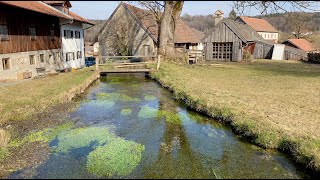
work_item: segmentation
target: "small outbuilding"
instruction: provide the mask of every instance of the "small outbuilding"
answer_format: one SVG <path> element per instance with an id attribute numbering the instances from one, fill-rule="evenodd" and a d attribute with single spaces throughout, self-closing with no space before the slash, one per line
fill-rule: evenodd
<path id="1" fill-rule="evenodd" d="M 300 49 L 307 52 L 314 51 L 316 50 L 311 42 L 310 42 L 305 39 L 289 39 L 282 43 L 284 44 L 291 47 Z"/>
<path id="2" fill-rule="evenodd" d="M 222 19 L 211 31 L 204 39 L 205 49 L 205 59 L 208 61 L 241 61 L 245 52 L 249 52 L 256 58 L 266 58 L 271 57 L 272 49 L 273 44 L 266 42 L 256 31 L 246 24 L 244 24 L 228 19 Z"/>

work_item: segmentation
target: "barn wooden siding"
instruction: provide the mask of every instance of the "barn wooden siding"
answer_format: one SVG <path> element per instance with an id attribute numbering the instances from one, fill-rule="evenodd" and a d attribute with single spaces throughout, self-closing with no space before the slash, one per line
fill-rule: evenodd
<path id="1" fill-rule="evenodd" d="M 256 42 L 253 55 L 255 59 L 271 59 L 273 50 L 273 45 L 271 44 L 269 44 L 261 42 Z"/>
<path id="2" fill-rule="evenodd" d="M 308 59 L 307 54 L 308 53 L 304 51 L 299 49 L 288 46 L 285 46 L 285 50 L 284 57 L 285 60 L 306 60 Z"/>
<path id="3" fill-rule="evenodd" d="M 15 53 L 20 52 L 35 51 L 39 50 L 60 49 L 61 47 L 60 31 L 59 24 L 59 18 L 26 10 L 20 8 L 16 8 L 9 6 L 1 4 L 0 9 L 0 25 L 7 25 L 8 29 L 9 39 L 8 41 L 0 41 L 0 54 Z M 31 40 L 29 29 L 30 25 L 35 25 L 36 29 L 36 40 Z M 54 40 L 50 40 L 50 28 L 54 29 Z"/>
<path id="4" fill-rule="evenodd" d="M 207 37 L 205 41 L 205 59 L 208 61 L 212 61 L 213 59 L 212 54 L 213 56 L 213 43 L 218 43 L 231 42 L 233 43 L 232 50 L 232 61 L 241 61 L 242 59 L 243 52 L 241 46 L 242 48 L 242 40 L 238 38 L 232 30 L 227 26 L 223 23 L 215 29 L 210 36 Z"/>

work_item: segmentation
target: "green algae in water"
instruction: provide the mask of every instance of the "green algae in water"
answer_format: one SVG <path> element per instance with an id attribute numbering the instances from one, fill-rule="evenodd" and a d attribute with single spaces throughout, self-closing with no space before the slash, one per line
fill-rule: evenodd
<path id="1" fill-rule="evenodd" d="M 58 141 L 58 145 L 53 147 L 54 152 L 59 153 L 66 153 L 71 150 L 77 148 L 88 146 L 92 143 L 95 143 L 95 146 L 100 146 L 105 144 L 115 138 L 115 135 L 111 134 L 107 128 L 97 127 L 90 127 L 86 128 L 79 128 L 68 131 L 62 133 L 57 136 Z"/>
<path id="2" fill-rule="evenodd" d="M 144 150 L 144 145 L 139 144 L 132 141 L 128 141 L 118 138 L 106 145 L 101 147 L 98 147 L 87 156 L 87 170 L 91 173 L 96 175 L 100 177 L 125 176 L 129 174 L 134 170 L 141 160 L 142 153 Z"/>
<path id="3" fill-rule="evenodd" d="M 60 133 L 72 127 L 73 123 L 70 122 L 53 128 L 47 128 L 43 130 L 36 132 L 31 133 L 27 136 L 25 137 L 21 140 L 14 140 L 8 144 L 10 145 L 8 146 L 16 147 L 20 146 L 26 143 L 41 141 L 48 142 L 52 140 Z"/>
<path id="4" fill-rule="evenodd" d="M 141 101 L 137 98 L 133 98 L 129 96 L 122 93 L 97 93 L 96 96 L 97 98 L 101 99 L 105 100 L 103 99 L 114 101 L 133 102 L 136 102 Z"/>
<path id="5" fill-rule="evenodd" d="M 174 124 L 182 124 L 182 119 L 181 119 L 179 114 L 173 113 L 168 111 L 160 110 L 159 112 L 158 110 L 157 117 L 160 118 L 165 118 L 166 121 Z"/>
<path id="6" fill-rule="evenodd" d="M 113 107 L 115 104 L 115 102 L 113 101 L 96 100 L 95 101 L 91 101 L 86 104 L 88 104 L 94 106 L 100 107 L 109 108 Z"/>
<path id="7" fill-rule="evenodd" d="M 146 101 L 150 101 L 158 99 L 154 96 L 152 95 L 145 95 L 144 98 Z"/>
<path id="8" fill-rule="evenodd" d="M 142 106 L 141 109 L 138 114 L 138 117 L 143 118 L 153 118 L 157 117 L 158 110 L 154 108 L 152 108 L 148 106 Z"/>
<path id="9" fill-rule="evenodd" d="M 132 110 L 130 109 L 122 109 L 121 114 L 122 115 L 126 116 L 131 114 L 132 112 Z"/>

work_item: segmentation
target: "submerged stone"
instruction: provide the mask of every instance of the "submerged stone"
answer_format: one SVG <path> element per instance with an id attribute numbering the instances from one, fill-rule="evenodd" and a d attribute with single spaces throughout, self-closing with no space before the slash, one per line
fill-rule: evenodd
<path id="1" fill-rule="evenodd" d="M 88 155 L 87 160 L 87 170 L 91 173 L 96 175 L 100 177 L 125 176 L 131 173 L 136 167 L 139 163 L 141 159 L 142 153 L 144 150 L 144 145 L 139 144 L 132 141 L 128 141 L 118 138 L 107 145 L 100 147 L 98 147 Z"/>

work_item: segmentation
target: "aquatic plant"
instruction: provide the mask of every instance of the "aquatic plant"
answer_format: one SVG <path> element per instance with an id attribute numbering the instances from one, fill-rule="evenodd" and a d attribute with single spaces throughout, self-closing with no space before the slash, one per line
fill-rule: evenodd
<path id="1" fill-rule="evenodd" d="M 128 141 L 118 138 L 113 141 L 102 147 L 98 147 L 87 156 L 87 170 L 91 173 L 96 175 L 100 177 L 125 176 L 131 173 L 136 167 L 139 163 L 141 159 L 141 155 L 144 150 L 144 145 L 139 144 L 132 141 Z"/>
<path id="2" fill-rule="evenodd" d="M 145 95 L 144 98 L 147 102 L 148 101 L 156 100 L 156 97 L 152 95 Z"/>
<path id="3" fill-rule="evenodd" d="M 129 96 L 122 93 L 98 93 L 97 92 L 96 97 L 100 99 L 104 99 L 114 101 L 132 102 L 137 102 L 141 100 L 137 98 L 133 98 Z"/>
<path id="4" fill-rule="evenodd" d="M 179 115 L 180 114 L 170 112 L 168 111 L 161 110 L 157 112 L 157 117 L 160 118 L 165 118 L 166 121 L 171 123 L 178 124 L 182 124 L 182 120 Z"/>
<path id="5" fill-rule="evenodd" d="M 9 146 L 13 147 L 17 147 L 22 145 L 26 143 L 41 141 L 48 142 L 55 138 L 61 132 L 71 128 L 73 124 L 73 123 L 70 122 L 53 128 L 47 128 L 43 130 L 31 133 L 25 137 L 20 140 L 18 139 L 14 140 L 9 143 Z"/>
<path id="6" fill-rule="evenodd" d="M 132 110 L 127 108 L 128 109 L 122 109 L 121 114 L 122 115 L 126 116 L 132 113 Z"/>
<path id="7" fill-rule="evenodd" d="M 77 148 L 83 147 L 91 145 L 91 143 L 94 143 L 93 148 L 99 146 L 103 145 L 115 138 L 115 135 L 111 134 L 107 128 L 101 127 L 90 127 L 86 128 L 78 128 L 63 132 L 57 136 L 58 143 L 57 145 L 52 147 L 54 152 L 57 153 L 66 153 L 71 150 Z"/>
<path id="8" fill-rule="evenodd" d="M 148 106 L 142 106 L 141 109 L 138 114 L 138 117 L 145 118 L 153 118 L 157 117 L 158 109 L 152 108 Z"/>
<path id="9" fill-rule="evenodd" d="M 114 101 L 110 101 L 96 100 L 92 100 L 94 101 L 87 102 L 86 105 L 94 106 L 98 107 L 109 108 L 113 107 L 115 104 L 115 102 Z"/>

